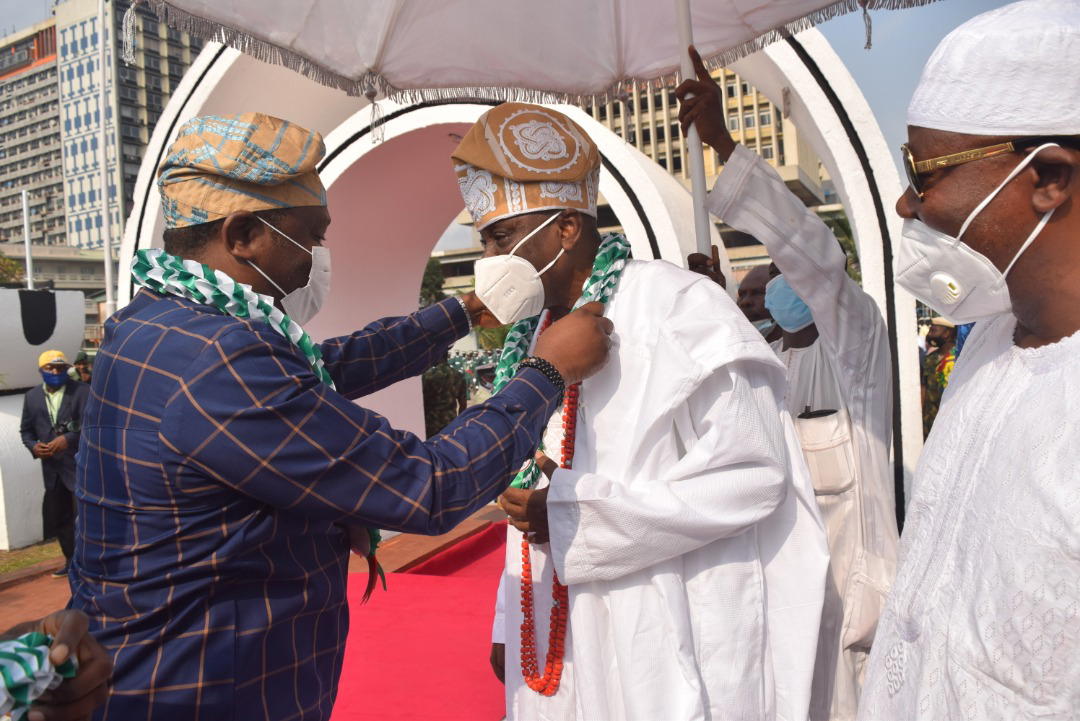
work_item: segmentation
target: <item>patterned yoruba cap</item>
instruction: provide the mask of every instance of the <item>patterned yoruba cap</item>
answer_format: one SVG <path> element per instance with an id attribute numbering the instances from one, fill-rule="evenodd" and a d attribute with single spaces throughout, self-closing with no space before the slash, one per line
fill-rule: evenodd
<path id="1" fill-rule="evenodd" d="M 463 198 L 478 231 L 505 218 L 546 209 L 572 209 L 596 216 L 600 156 L 596 145 L 579 126 L 562 113 L 542 106 L 509 101 L 489 110 L 474 125 L 451 155 Z"/>
<path id="2" fill-rule="evenodd" d="M 239 210 L 253 211 L 304 206 L 326 206 L 326 192 L 315 167 L 326 151 L 321 134 L 283 120 L 260 113 L 248 113 L 223 116 L 211 115 L 195 117 L 182 125 L 158 172 L 158 184 L 167 229 L 211 222 Z"/>

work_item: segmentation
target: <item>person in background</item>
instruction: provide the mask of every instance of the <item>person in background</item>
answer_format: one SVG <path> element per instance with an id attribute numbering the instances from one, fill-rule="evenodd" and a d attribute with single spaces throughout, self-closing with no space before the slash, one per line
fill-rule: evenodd
<path id="1" fill-rule="evenodd" d="M 92 366 L 87 353 L 80 350 L 76 355 L 72 365 L 68 372 L 70 377 L 83 383 L 90 384 L 92 375 Z"/>
<path id="2" fill-rule="evenodd" d="M 76 454 L 79 446 L 82 417 L 89 393 L 89 386 L 68 377 L 69 365 L 63 352 L 56 350 L 48 350 L 40 354 L 38 361 L 43 383 L 30 389 L 24 399 L 20 427 L 22 441 L 35 459 L 41 459 L 45 492 L 42 503 L 43 538 L 57 538 L 66 564 L 52 574 L 57 577 L 66 576 L 74 547 L 75 505 L 73 494 L 76 476 Z"/>
<path id="3" fill-rule="evenodd" d="M 948 380 L 956 361 L 956 346 L 957 330 L 955 324 L 942 317 L 933 317 L 925 339 L 927 348 L 922 368 L 923 389 L 922 400 L 924 439 L 928 436 L 939 409 L 942 396 L 948 384 Z"/>
<path id="4" fill-rule="evenodd" d="M 708 197 L 708 210 L 733 228 L 758 238 L 774 261 L 765 288 L 764 307 L 780 328 L 782 338 L 771 345 L 786 367 L 788 384 L 786 403 L 794 421 L 814 485 L 816 498 L 826 525 L 831 559 L 814 673 L 810 718 L 816 721 L 849 721 L 855 717 L 864 669 L 884 599 L 894 575 L 898 542 L 892 459 L 892 372 L 887 326 L 874 300 L 846 272 L 847 257 L 831 230 L 791 192 L 773 168 L 751 150 L 735 143 L 728 131 L 721 93 L 695 50 L 691 49 L 698 78 L 684 81 L 677 90 L 683 132 L 694 122 L 704 142 L 712 146 L 725 166 Z"/>
<path id="5" fill-rule="evenodd" d="M 468 407 L 468 390 L 465 378 L 447 362 L 447 357 L 427 370 L 421 376 L 426 436 L 429 438 L 434 436 Z"/>
<path id="6" fill-rule="evenodd" d="M 738 285 L 737 304 L 747 318 L 770 344 L 780 339 L 782 332 L 765 306 L 765 288 L 770 277 L 768 264 L 753 266 L 745 275 Z M 726 281 L 719 269 L 719 252 L 717 247 L 713 246 L 712 258 L 700 253 L 691 253 L 687 259 L 689 269 L 709 277 L 726 289 Z"/>
<path id="7" fill-rule="evenodd" d="M 955 353 L 958 358 L 964 346 L 974 327 L 975 323 L 966 323 L 957 325 L 956 330 Z"/>

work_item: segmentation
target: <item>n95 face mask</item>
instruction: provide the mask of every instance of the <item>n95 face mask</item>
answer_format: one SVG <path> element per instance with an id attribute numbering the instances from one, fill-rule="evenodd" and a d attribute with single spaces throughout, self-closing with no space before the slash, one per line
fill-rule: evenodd
<path id="1" fill-rule="evenodd" d="M 508 254 L 483 258 L 475 262 L 475 294 L 500 323 L 509 324 L 538 315 L 544 309 L 545 295 L 541 276 L 554 265 L 564 252 L 562 248 L 553 260 L 538 271 L 530 262 L 513 254 L 530 238 L 557 218 L 562 210 L 552 215 L 518 242 Z"/>
<path id="2" fill-rule="evenodd" d="M 1057 144 L 1047 143 L 1036 148 L 1013 169 L 1009 174 L 969 215 L 955 237 L 934 229 L 915 219 L 905 219 L 896 259 L 896 282 L 925 304 L 929 305 L 950 321 L 959 324 L 983 320 L 1013 311 L 1006 281 L 1008 273 L 1046 225 L 1054 211 L 1046 212 L 1003 272 L 986 257 L 960 240 L 973 220 L 998 194 L 1004 187 L 1031 162 L 1039 151 Z"/>

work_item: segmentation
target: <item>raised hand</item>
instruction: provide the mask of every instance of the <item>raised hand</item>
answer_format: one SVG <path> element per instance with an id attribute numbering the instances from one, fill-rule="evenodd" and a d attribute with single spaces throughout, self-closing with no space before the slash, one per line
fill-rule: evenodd
<path id="1" fill-rule="evenodd" d="M 725 163 L 736 145 L 727 128 L 721 89 L 712 78 L 695 48 L 690 46 L 689 51 L 697 75 L 696 79 L 686 79 L 676 88 L 676 94 L 680 101 L 679 119 L 684 137 L 691 123 L 695 125 L 703 142 L 715 149 L 721 162 Z"/>

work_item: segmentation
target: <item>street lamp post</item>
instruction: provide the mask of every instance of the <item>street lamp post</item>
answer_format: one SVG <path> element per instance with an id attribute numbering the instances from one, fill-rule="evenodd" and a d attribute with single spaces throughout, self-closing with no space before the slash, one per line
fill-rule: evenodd
<path id="1" fill-rule="evenodd" d="M 29 213 L 28 192 L 22 189 L 21 196 L 25 253 L 25 271 L 27 288 L 34 291 L 33 270 L 33 265 L 31 251 L 30 224 Z"/>
<path id="2" fill-rule="evenodd" d="M 109 138 L 106 119 L 106 111 L 109 106 L 109 100 L 107 88 L 107 54 L 106 21 L 108 15 L 106 11 L 106 0 L 100 0 L 98 10 L 99 64 L 99 104 L 100 122 L 98 152 L 100 175 L 100 186 L 99 197 L 101 203 L 106 297 L 105 304 L 105 317 L 111 316 L 116 311 L 114 271 L 112 247 L 111 214 L 109 204 L 109 176 L 107 162 L 107 147 Z"/>

